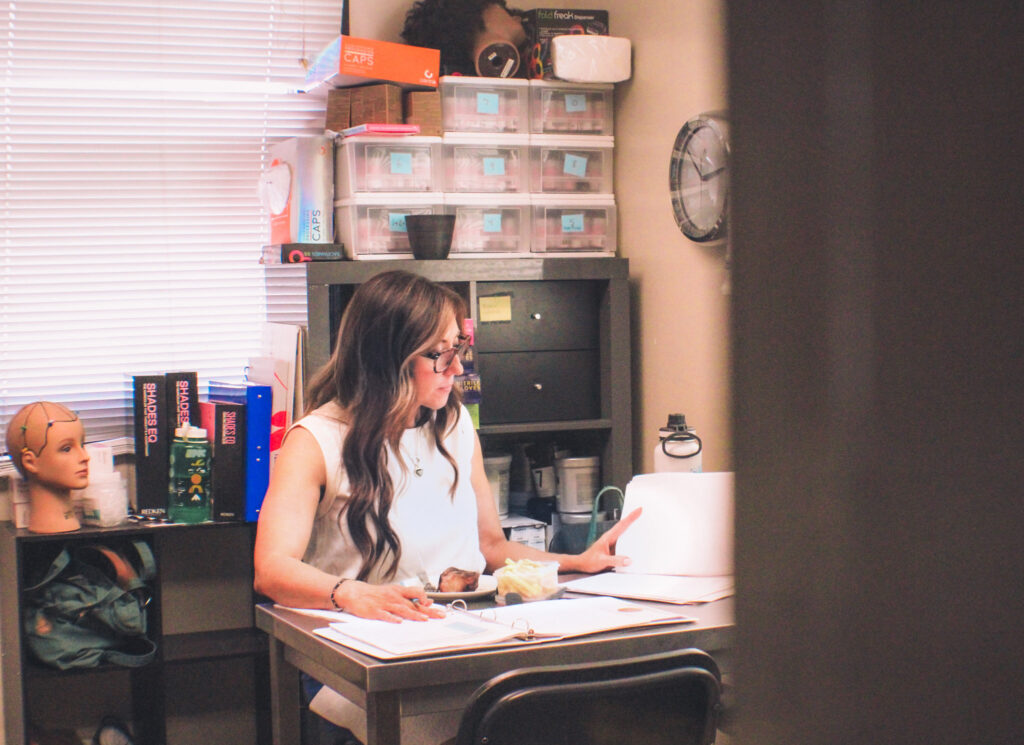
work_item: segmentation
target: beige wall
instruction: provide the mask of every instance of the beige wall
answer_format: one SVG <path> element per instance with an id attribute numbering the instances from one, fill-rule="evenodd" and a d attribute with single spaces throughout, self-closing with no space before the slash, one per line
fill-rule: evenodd
<path id="1" fill-rule="evenodd" d="M 728 275 L 724 266 L 724 245 L 704 246 L 691 242 L 680 233 L 673 218 L 668 191 L 668 163 L 675 136 L 684 122 L 695 114 L 726 107 L 724 0 L 650 0 L 640 3 L 629 0 L 571 0 L 554 6 L 609 9 L 611 33 L 633 41 L 633 78 L 616 88 L 616 194 L 619 218 L 619 254 L 629 259 L 633 289 L 634 333 L 634 467 L 638 473 L 652 470 L 657 431 L 671 412 L 682 412 L 704 441 L 704 470 L 730 470 L 732 466 L 729 396 L 728 327 Z M 352 34 L 396 41 L 410 0 L 378 0 L 372 3 L 354 3 L 350 15 Z M 509 2 L 517 7 L 553 7 L 552 2 Z"/>

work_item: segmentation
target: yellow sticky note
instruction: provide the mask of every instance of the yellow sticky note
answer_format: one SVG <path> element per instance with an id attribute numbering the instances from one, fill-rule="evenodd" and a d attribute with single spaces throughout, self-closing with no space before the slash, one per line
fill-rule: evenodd
<path id="1" fill-rule="evenodd" d="M 482 323 L 497 322 L 507 322 L 512 320 L 511 301 L 511 295 L 496 295 L 492 296 L 485 296 L 479 297 L 479 321 Z"/>

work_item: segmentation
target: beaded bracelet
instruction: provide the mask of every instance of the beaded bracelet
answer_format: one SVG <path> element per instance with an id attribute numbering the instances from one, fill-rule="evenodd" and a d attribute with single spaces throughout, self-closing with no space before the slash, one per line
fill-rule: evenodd
<path id="1" fill-rule="evenodd" d="M 337 591 L 343 583 L 347 582 L 350 578 L 344 578 L 339 578 L 339 579 L 330 592 L 330 600 L 335 610 L 340 612 L 344 610 L 338 603 L 335 597 Z"/>

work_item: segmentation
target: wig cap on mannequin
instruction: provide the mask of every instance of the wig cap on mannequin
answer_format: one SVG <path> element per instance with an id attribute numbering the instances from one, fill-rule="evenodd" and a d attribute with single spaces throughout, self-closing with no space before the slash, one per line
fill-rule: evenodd
<path id="1" fill-rule="evenodd" d="M 78 420 L 78 415 L 60 403 L 41 401 L 29 404 L 20 409 L 10 421 L 6 435 L 6 448 L 16 468 L 24 477 L 25 473 L 22 462 L 23 455 L 27 452 L 31 452 L 37 456 L 41 454 L 48 444 L 50 430 L 54 424 L 61 422 L 73 422 Z"/>

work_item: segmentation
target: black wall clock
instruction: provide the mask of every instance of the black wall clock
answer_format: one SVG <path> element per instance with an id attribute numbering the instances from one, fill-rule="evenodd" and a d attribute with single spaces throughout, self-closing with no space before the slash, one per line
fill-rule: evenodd
<path id="1" fill-rule="evenodd" d="M 728 123 L 724 113 L 705 113 L 695 117 L 685 123 L 676 138 L 671 155 L 669 179 L 671 202 L 675 218 L 684 235 L 696 242 L 709 242 L 724 237 L 726 230 L 729 184 L 729 156 Z"/>

